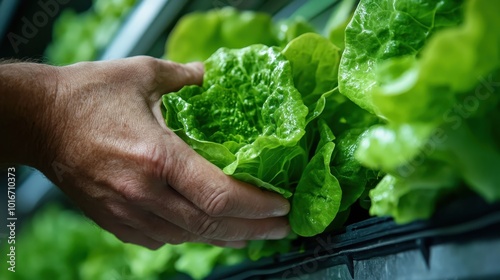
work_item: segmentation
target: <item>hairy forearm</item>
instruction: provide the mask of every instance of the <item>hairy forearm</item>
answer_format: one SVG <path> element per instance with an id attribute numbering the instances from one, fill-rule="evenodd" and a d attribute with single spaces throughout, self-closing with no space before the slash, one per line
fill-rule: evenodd
<path id="1" fill-rule="evenodd" d="M 47 117 L 51 112 L 51 104 L 53 104 L 57 87 L 56 71 L 55 67 L 40 64 L 30 63 L 6 63 L 4 62 L 0 64 L 0 136 L 0 164 L 24 164 L 39 167 L 42 156 L 45 152 L 46 146 L 45 141 L 41 135 L 46 134 L 47 123 Z"/>

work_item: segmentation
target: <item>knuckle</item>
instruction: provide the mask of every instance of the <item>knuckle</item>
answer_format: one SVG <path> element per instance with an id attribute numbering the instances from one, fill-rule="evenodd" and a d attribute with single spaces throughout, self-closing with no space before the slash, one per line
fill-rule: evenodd
<path id="1" fill-rule="evenodd" d="M 127 68 L 127 70 L 132 70 L 134 74 L 133 76 L 137 77 L 140 77 L 139 79 L 148 83 L 151 83 L 155 81 L 158 68 L 158 60 L 155 58 L 147 56 L 137 56 L 130 58 L 130 67 Z M 140 72 L 140 75 L 138 76 L 135 74 Z"/>
<path id="2" fill-rule="evenodd" d="M 167 157 L 167 161 L 169 161 L 165 164 L 169 167 L 166 173 L 172 183 L 181 185 L 184 184 L 190 185 L 196 183 L 196 176 L 193 176 L 195 169 L 192 162 L 189 158 L 191 156 L 190 152 L 183 146 L 180 147 L 171 147 L 168 152 Z"/>
<path id="3" fill-rule="evenodd" d="M 232 200 L 230 198 L 230 192 L 224 188 L 216 187 L 209 187 L 206 195 L 207 199 L 202 203 L 201 207 L 204 212 L 211 216 L 216 217 L 220 217 L 225 215 L 230 212 L 233 206 Z"/>
<path id="4" fill-rule="evenodd" d="M 138 64 L 141 65 L 149 66 L 149 67 L 157 65 L 156 64 L 156 59 L 152 57 L 143 55 L 139 55 L 132 58 L 131 59 L 133 62 Z"/>
<path id="5" fill-rule="evenodd" d="M 172 61 L 163 61 L 165 66 L 168 66 L 164 69 L 170 73 L 173 73 L 177 71 L 179 71 L 183 69 L 183 65 Z"/>
<path id="6" fill-rule="evenodd" d="M 158 178 L 162 178 L 166 179 L 168 172 L 171 167 L 168 152 L 165 146 L 156 144 L 157 143 L 162 143 L 161 140 L 156 141 L 156 138 L 151 140 L 152 143 L 156 143 L 148 146 L 139 156 L 139 160 L 146 168 L 146 170 L 152 171 L 152 175 Z"/>

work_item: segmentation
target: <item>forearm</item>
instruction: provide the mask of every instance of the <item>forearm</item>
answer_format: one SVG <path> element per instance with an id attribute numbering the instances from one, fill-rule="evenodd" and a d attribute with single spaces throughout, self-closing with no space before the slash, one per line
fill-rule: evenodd
<path id="1" fill-rule="evenodd" d="M 54 102 L 56 94 L 57 84 L 56 68 L 51 66 L 32 63 L 2 63 L 0 67 L 0 135 L 0 165 L 11 164 L 23 164 L 38 167 L 41 163 L 41 159 L 47 148 L 47 139 L 41 135 L 46 135 L 48 126 L 47 121 L 51 111 L 51 106 Z"/>

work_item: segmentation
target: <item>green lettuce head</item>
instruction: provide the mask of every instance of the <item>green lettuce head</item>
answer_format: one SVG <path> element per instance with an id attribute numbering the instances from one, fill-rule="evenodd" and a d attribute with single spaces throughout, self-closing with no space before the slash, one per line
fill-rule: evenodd
<path id="1" fill-rule="evenodd" d="M 220 168 L 227 174 L 237 178 L 282 194 L 286 197 L 291 197 L 291 186 L 298 181 L 296 170 L 300 170 L 307 162 L 307 152 L 298 144 L 305 132 L 307 108 L 302 102 L 300 94 L 294 86 L 290 64 L 278 50 L 261 45 L 255 45 L 241 49 L 232 50 L 221 48 L 205 62 L 206 72 L 202 86 L 188 86 L 173 94 L 163 95 L 166 124 L 199 153 Z"/>
<path id="2" fill-rule="evenodd" d="M 333 221 L 339 209 L 342 191 L 336 178 L 331 174 L 330 165 L 334 148 L 334 136 L 328 124 L 321 117 L 329 98 L 333 95 L 340 57 L 338 48 L 320 35 L 309 33 L 292 40 L 282 51 L 276 47 L 254 45 L 241 49 L 221 48 L 205 61 L 205 73 L 203 86 L 187 86 L 176 93 L 163 95 L 163 111 L 167 126 L 191 146 L 195 151 L 233 177 L 265 189 L 279 193 L 291 201 L 290 223 L 293 231 L 299 235 L 310 236 L 320 233 Z"/>

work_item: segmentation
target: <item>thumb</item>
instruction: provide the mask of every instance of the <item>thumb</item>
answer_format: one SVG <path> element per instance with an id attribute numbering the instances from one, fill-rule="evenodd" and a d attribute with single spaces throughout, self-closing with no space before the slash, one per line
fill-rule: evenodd
<path id="1" fill-rule="evenodd" d="M 290 206 L 287 200 L 278 194 L 262 190 L 254 186 L 238 181 L 223 173 L 220 169 L 203 158 L 184 143 L 180 143 L 174 147 L 176 153 L 172 160 L 171 173 L 167 175 L 167 182 L 182 195 L 193 203 L 199 208 L 211 216 L 222 217 L 235 217 L 251 219 L 257 219 L 271 217 L 283 216 L 288 213 Z"/>
<path id="2" fill-rule="evenodd" d="M 202 62 L 194 62 L 186 64 L 181 64 L 170 61 L 158 59 L 158 67 L 156 75 L 157 79 L 158 88 L 156 89 L 162 94 L 171 92 L 176 91 L 180 89 L 186 85 L 201 85 L 203 81 L 204 69 Z"/>

